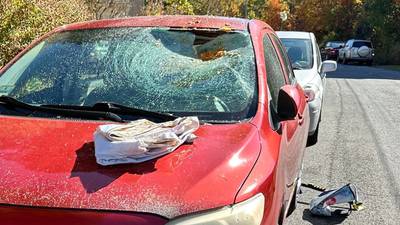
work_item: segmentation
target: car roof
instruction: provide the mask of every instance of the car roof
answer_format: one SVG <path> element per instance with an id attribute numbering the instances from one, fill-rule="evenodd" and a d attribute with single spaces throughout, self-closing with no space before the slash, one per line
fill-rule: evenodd
<path id="1" fill-rule="evenodd" d="M 311 39 L 311 33 L 309 32 L 291 31 L 278 31 L 276 32 L 279 38 L 290 38 L 307 39 Z"/>
<path id="2" fill-rule="evenodd" d="M 58 31 L 67 31 L 74 30 L 91 29 L 106 28 L 129 27 L 168 27 L 187 28 L 224 29 L 243 30 L 247 30 L 248 25 L 250 20 L 238 18 L 221 17 L 211 16 L 138 16 L 140 17 L 135 17 L 112 19 L 98 20 L 82 22 L 63 26 L 55 30 Z"/>

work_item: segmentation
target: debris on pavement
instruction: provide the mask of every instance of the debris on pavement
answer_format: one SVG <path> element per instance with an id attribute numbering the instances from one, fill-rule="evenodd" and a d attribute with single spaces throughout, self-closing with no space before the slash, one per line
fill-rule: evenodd
<path id="1" fill-rule="evenodd" d="M 363 209 L 362 203 L 359 201 L 356 186 L 352 184 L 348 184 L 340 188 L 332 190 L 325 191 L 315 198 L 310 202 L 310 210 L 313 215 L 324 216 L 332 216 L 333 212 L 332 206 L 339 204 L 348 203 L 350 206 L 349 211 L 359 211 Z"/>

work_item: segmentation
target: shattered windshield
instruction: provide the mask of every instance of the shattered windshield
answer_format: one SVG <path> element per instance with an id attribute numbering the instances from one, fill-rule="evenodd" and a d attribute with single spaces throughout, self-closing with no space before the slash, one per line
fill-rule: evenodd
<path id="1" fill-rule="evenodd" d="M 89 106 L 99 102 L 106 101 L 151 111 L 168 112 L 180 115 L 192 115 L 211 120 L 240 120 L 252 117 L 255 112 L 257 89 L 254 53 L 249 34 L 245 32 L 226 32 L 214 30 L 176 30 L 165 28 L 112 28 L 106 29 L 84 30 L 57 33 L 34 47 L 9 68 L 0 78 L 0 95 L 7 95 L 26 103 L 38 105 L 45 104 L 53 104 Z"/>

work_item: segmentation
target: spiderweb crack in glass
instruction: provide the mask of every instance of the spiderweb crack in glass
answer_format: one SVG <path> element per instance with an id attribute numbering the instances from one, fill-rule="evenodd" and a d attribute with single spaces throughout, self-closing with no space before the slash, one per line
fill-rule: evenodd
<path id="1" fill-rule="evenodd" d="M 26 103 L 37 104 L 55 104 L 90 105 L 102 101 L 112 102 L 151 111 L 168 112 L 189 112 L 194 114 L 202 112 L 215 113 L 238 113 L 248 119 L 248 112 L 257 95 L 254 53 L 249 33 L 242 31 L 228 32 L 213 30 L 154 28 L 134 28 L 114 28 L 70 31 L 55 34 L 31 50 L 21 58 L 0 77 L 0 89 L 8 90 L 6 94 Z M 206 59 L 202 56 L 207 55 Z"/>
<path id="2" fill-rule="evenodd" d="M 248 72 L 254 70 L 253 60 L 246 60 L 246 57 L 252 59 L 252 51 L 249 55 L 249 47 L 240 42 L 240 48 L 236 48 L 239 41 L 243 42 L 244 34 L 239 33 L 222 35 L 200 46 L 194 45 L 195 34 L 188 32 L 180 32 L 164 30 L 144 29 L 135 40 L 134 44 L 128 46 L 120 44 L 116 49 L 114 54 L 117 59 L 110 65 L 117 76 L 111 80 L 126 80 L 132 89 L 137 90 L 137 94 L 131 98 L 129 103 L 135 105 L 140 101 L 140 106 L 150 110 L 155 106 L 174 111 L 198 110 L 215 111 L 215 107 L 198 99 L 204 97 L 203 101 L 215 96 L 222 99 L 230 108 L 242 110 L 246 107 L 253 95 L 255 75 Z M 197 57 L 199 53 L 215 50 L 221 48 L 230 53 L 212 60 L 204 61 Z"/>

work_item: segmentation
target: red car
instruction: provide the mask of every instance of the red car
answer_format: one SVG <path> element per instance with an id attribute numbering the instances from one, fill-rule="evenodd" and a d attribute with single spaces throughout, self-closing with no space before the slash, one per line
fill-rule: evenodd
<path id="1" fill-rule="evenodd" d="M 285 51 L 272 28 L 262 21 L 218 17 L 165 16 L 161 17 L 142 17 L 88 22 L 62 26 L 34 42 L 0 71 L 0 203 L 1 224 L 134 224 L 138 225 L 179 224 L 240 224 L 253 225 L 282 223 L 287 215 L 296 207 L 296 193 L 300 184 L 301 166 L 308 133 L 309 115 L 304 92 L 296 82 Z M 202 124 L 195 133 L 197 137 L 192 144 L 185 144 L 170 154 L 144 163 L 107 166 L 97 165 L 94 153 L 93 134 L 99 125 L 109 123 L 123 123 L 144 118 L 158 123 L 182 116 L 197 116 Z"/>
<path id="2" fill-rule="evenodd" d="M 326 57 L 322 57 L 326 60 L 331 60 L 329 59 L 337 60 L 339 51 L 339 49 L 343 48 L 344 44 L 345 46 L 344 42 L 340 41 L 330 41 L 325 44 L 325 47 L 321 48 L 321 54 L 325 56 Z"/>

